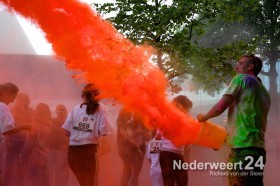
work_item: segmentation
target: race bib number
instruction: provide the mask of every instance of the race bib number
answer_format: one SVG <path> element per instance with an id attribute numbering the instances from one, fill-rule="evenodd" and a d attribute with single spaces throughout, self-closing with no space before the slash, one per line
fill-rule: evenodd
<path id="1" fill-rule="evenodd" d="M 155 153 L 159 153 L 161 149 L 161 140 L 152 140 L 150 143 L 150 152 L 151 154 Z"/>
<path id="2" fill-rule="evenodd" d="M 76 124 L 75 124 L 73 128 L 74 130 L 78 130 L 86 132 L 92 132 L 93 130 L 94 125 L 95 121 L 94 123 L 94 118 L 87 117 L 83 117 L 81 118 L 80 118 Z"/>

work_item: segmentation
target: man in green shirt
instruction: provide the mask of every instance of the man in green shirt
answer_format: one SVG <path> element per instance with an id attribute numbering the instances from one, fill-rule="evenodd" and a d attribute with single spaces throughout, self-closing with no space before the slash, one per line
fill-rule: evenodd
<path id="1" fill-rule="evenodd" d="M 202 114 L 198 115 L 198 120 L 202 122 L 221 114 L 228 108 L 227 142 L 231 150 L 229 157 L 229 162 L 236 166 L 229 170 L 229 185 L 256 186 L 263 185 L 263 173 L 266 156 L 264 136 L 266 130 L 267 118 L 271 102 L 269 94 L 257 76 L 261 70 L 262 66 L 262 60 L 254 55 L 248 56 L 241 56 L 235 68 L 238 74 L 232 79 L 231 83 L 226 92 L 218 103 L 205 115 Z"/>

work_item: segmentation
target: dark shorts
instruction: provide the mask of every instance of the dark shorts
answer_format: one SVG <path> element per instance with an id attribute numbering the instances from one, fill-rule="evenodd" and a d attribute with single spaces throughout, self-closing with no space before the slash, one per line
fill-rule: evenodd
<path id="1" fill-rule="evenodd" d="M 188 184 L 188 171 L 183 169 L 175 169 L 173 165 L 175 160 L 176 161 L 179 162 L 179 161 L 184 162 L 184 156 L 182 155 L 167 151 L 161 151 L 160 154 L 160 163 L 162 174 L 164 185 L 165 186 L 174 186 L 176 182 L 176 185 L 179 186 L 187 186 Z"/>
<path id="2" fill-rule="evenodd" d="M 263 186 L 264 167 L 266 160 L 266 153 L 265 149 L 261 148 L 253 147 L 248 147 L 246 148 L 239 148 L 231 149 L 231 151 L 229 155 L 228 162 L 234 164 L 233 168 L 229 170 L 229 174 L 228 178 L 229 186 Z"/>
<path id="3" fill-rule="evenodd" d="M 69 146 L 68 156 L 68 160 L 71 171 L 72 170 L 78 181 L 82 186 L 93 186 L 97 180 L 98 167 L 97 150 L 98 146 L 94 144 L 89 144 L 87 145 L 73 146 Z"/>

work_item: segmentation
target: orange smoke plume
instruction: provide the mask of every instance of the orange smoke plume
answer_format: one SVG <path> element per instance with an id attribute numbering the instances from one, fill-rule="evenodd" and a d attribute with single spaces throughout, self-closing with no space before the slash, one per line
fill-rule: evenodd
<path id="1" fill-rule="evenodd" d="M 200 129 L 200 124 L 190 116 L 186 116 L 176 109 L 167 99 L 166 93 L 167 83 L 163 73 L 154 65 L 148 60 L 153 53 L 153 48 L 145 46 L 136 46 L 116 31 L 110 23 L 104 20 L 86 4 L 75 0 L 0 0 L 5 5 L 11 10 L 17 12 L 37 25 L 45 32 L 46 39 L 50 42 L 57 57 L 65 61 L 67 68 L 73 70 L 81 71 L 79 78 L 83 78 L 87 82 L 94 83 L 101 91 L 102 97 L 115 98 L 127 107 L 140 113 L 147 118 L 152 126 L 161 130 L 165 136 L 177 144 L 189 144 L 197 137 Z"/>

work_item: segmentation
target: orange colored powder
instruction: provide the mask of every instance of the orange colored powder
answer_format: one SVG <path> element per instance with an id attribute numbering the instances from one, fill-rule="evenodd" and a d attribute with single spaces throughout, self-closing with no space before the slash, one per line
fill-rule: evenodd
<path id="1" fill-rule="evenodd" d="M 100 89 L 103 98 L 114 98 L 132 110 L 139 112 L 146 118 L 149 125 L 160 129 L 164 135 L 176 144 L 189 144 L 197 138 L 200 128 L 200 124 L 189 115 L 184 115 L 173 106 L 166 96 L 167 81 L 163 73 L 159 69 L 148 60 L 155 50 L 147 46 L 136 46 L 130 41 L 122 36 L 109 22 L 104 20 L 86 4 L 75 0 L 24 0 L 0 0 L 11 10 L 20 14 L 30 20 L 44 31 L 46 39 L 50 42 L 57 57 L 65 62 L 67 68 L 81 72 L 77 77 L 94 84 Z"/>

